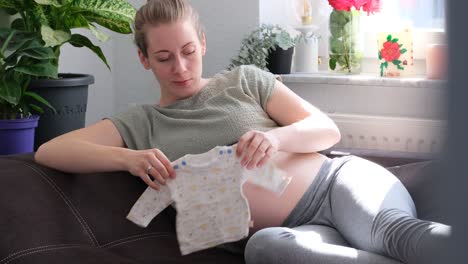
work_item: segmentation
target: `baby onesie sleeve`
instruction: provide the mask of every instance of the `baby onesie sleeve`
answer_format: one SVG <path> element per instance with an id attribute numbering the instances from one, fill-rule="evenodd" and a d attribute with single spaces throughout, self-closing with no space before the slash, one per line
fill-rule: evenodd
<path id="1" fill-rule="evenodd" d="M 159 192 L 150 187 L 146 189 L 134 205 L 127 216 L 127 219 L 142 227 L 147 227 L 151 220 L 155 217 L 172 203 L 170 189 L 166 186 L 161 185 Z"/>

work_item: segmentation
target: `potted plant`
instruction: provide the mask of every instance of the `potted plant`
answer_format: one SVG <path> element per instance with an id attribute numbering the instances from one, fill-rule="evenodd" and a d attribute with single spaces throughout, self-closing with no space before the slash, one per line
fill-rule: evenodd
<path id="1" fill-rule="evenodd" d="M 128 34 L 132 32 L 131 27 L 136 10 L 127 0 L 43 0 L 0 0 L 0 8 L 15 18 L 11 23 L 10 28 L 27 32 L 35 33 L 40 39 L 39 44 L 43 47 L 52 49 L 54 56 L 51 60 L 51 64 L 58 68 L 60 55 L 60 49 L 63 44 L 68 43 L 76 47 L 86 47 L 98 56 L 110 70 L 110 67 L 105 56 L 100 47 L 96 46 L 88 37 L 72 32 L 72 29 L 81 28 L 88 29 L 100 41 L 106 41 L 109 37 L 98 29 L 97 24 L 117 33 Z M 41 120 L 36 132 L 36 147 L 42 143 L 58 135 L 84 126 L 87 101 L 87 93 L 88 85 L 94 82 L 94 77 L 86 74 L 58 74 L 55 79 L 51 76 L 40 76 L 31 79 L 29 90 L 35 92 L 43 97 L 55 107 L 56 111 L 48 109 L 41 115 Z"/>
<path id="2" fill-rule="evenodd" d="M 246 65 L 251 64 L 255 65 L 261 69 L 269 71 L 275 74 L 289 74 L 291 70 L 292 57 L 295 45 L 299 43 L 302 38 L 300 34 L 294 36 L 278 25 L 262 24 L 261 26 L 253 30 L 247 37 L 243 39 L 239 53 L 236 57 L 231 60 L 230 69 L 239 65 Z"/>
<path id="3" fill-rule="evenodd" d="M 32 114 L 32 109 L 39 113 L 43 112 L 42 104 L 56 111 L 51 105 L 39 95 L 29 90 L 29 84 L 32 78 L 37 77 L 42 77 L 57 78 L 57 66 L 51 62 L 55 57 L 52 48 L 41 45 L 41 39 L 39 35 L 33 33 L 4 28 L 0 28 L 0 155 L 28 152 L 33 151 L 34 133 L 35 127 L 37 127 L 39 117 Z"/>

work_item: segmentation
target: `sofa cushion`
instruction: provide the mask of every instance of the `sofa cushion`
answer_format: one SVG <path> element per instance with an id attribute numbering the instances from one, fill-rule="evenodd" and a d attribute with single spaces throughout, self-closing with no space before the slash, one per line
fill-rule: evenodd
<path id="1" fill-rule="evenodd" d="M 443 197 L 442 188 L 438 188 L 444 179 L 442 165 L 441 161 L 437 160 L 432 160 L 407 164 L 398 166 L 389 167 L 388 170 L 395 174 L 405 186 L 408 190 L 414 201 L 417 209 L 418 217 L 422 219 L 444 223 L 447 222 L 444 212 Z"/>

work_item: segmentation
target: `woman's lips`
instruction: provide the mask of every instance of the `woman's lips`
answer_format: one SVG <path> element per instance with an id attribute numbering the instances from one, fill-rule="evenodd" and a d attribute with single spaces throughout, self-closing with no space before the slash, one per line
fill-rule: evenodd
<path id="1" fill-rule="evenodd" d="M 178 81 L 174 81 L 174 83 L 178 86 L 188 86 L 192 80 L 193 79 L 185 79 L 187 80 Z"/>

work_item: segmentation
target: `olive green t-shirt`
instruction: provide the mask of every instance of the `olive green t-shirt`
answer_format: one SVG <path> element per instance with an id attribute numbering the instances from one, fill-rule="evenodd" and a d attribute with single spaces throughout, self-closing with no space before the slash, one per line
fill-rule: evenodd
<path id="1" fill-rule="evenodd" d="M 235 144 L 243 134 L 252 129 L 266 131 L 279 126 L 267 114 L 265 108 L 275 86 L 275 75 L 258 69 L 254 66 L 241 66 L 229 71 L 225 71 L 214 76 L 197 94 L 164 107 L 153 105 L 140 105 L 132 107 L 126 111 L 113 116 L 109 118 L 118 130 L 128 148 L 138 150 L 158 148 L 172 161 L 177 159 L 187 154 L 197 154 L 205 152 L 216 146 Z"/>

